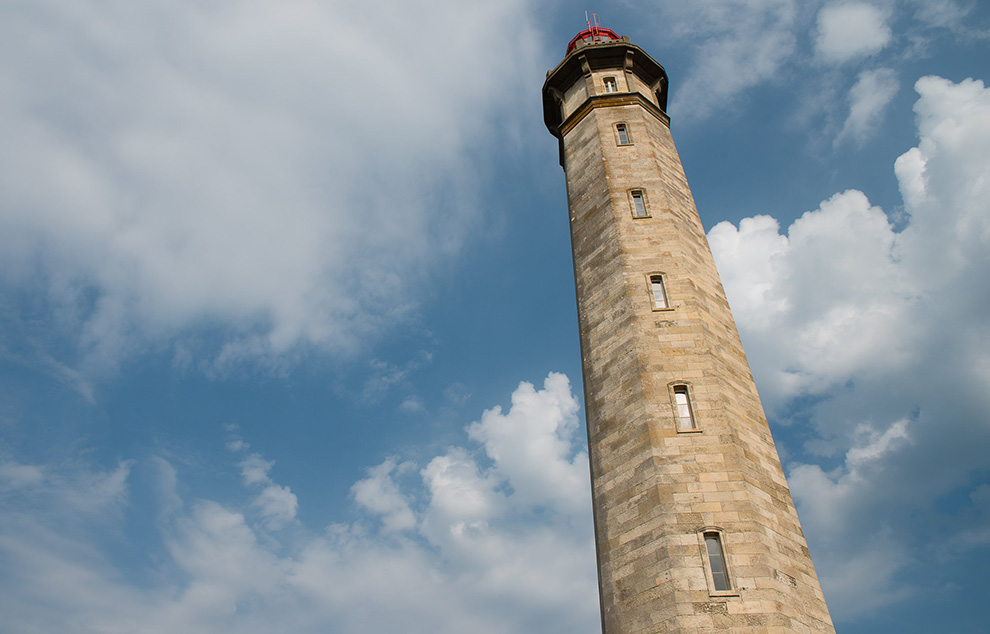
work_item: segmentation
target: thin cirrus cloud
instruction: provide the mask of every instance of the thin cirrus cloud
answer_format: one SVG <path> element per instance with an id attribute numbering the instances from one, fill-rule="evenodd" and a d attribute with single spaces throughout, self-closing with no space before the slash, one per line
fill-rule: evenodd
<path id="1" fill-rule="evenodd" d="M 848 141 L 860 147 L 874 135 L 882 121 L 887 108 L 899 90 L 899 83 L 893 69 L 882 68 L 873 70 L 867 70 L 860 73 L 855 84 L 848 94 L 849 112 L 842 129 L 836 138 L 835 144 L 838 145 Z"/>
<path id="2" fill-rule="evenodd" d="M 990 91 L 976 79 L 954 83 L 938 77 L 923 77 L 914 86 L 920 96 L 915 105 L 920 143 L 898 158 L 894 166 L 909 220 L 897 232 L 884 213 L 857 190 L 837 194 L 797 220 L 782 235 L 776 220 L 765 215 L 743 220 L 738 227 L 721 222 L 708 235 L 767 407 L 785 416 L 797 397 L 814 396 L 814 404 L 803 410 L 817 435 L 804 446 L 805 457 L 788 465 L 790 482 L 833 611 L 846 619 L 909 596 L 911 583 L 898 573 L 920 554 L 912 550 L 909 535 L 925 535 L 924 516 L 936 499 L 966 484 L 973 474 L 990 468 L 984 448 L 990 443 L 990 399 L 986 390 L 990 353 L 981 343 L 990 339 L 985 317 L 990 301 L 987 284 L 990 223 L 985 207 L 990 194 L 990 163 L 984 150 L 990 142 Z M 818 463 L 837 460 L 839 467 L 827 471 Z M 928 537 L 943 544 L 946 534 Z"/>
<path id="3" fill-rule="evenodd" d="M 811 102 L 802 108 L 819 113 L 824 109 L 829 120 L 845 121 L 842 126 L 828 133 L 839 132 L 837 145 L 845 142 L 862 143 L 881 124 L 885 108 L 897 86 L 893 69 L 863 68 L 863 64 L 888 48 L 904 55 L 905 51 L 897 45 L 921 47 L 910 54 L 925 55 L 923 45 L 948 28 L 956 37 L 985 37 L 965 26 L 966 18 L 973 9 L 955 2 L 917 3 L 895 9 L 887 2 L 825 2 L 799 3 L 792 0 L 703 0 L 692 4 L 659 2 L 652 29 L 663 34 L 658 46 L 679 45 L 678 53 L 689 55 L 689 72 L 677 81 L 670 107 L 671 114 L 680 122 L 696 123 L 725 110 L 725 106 L 753 96 L 753 88 L 796 81 L 804 83 Z M 914 39 L 909 43 L 896 41 L 891 25 L 894 20 L 908 22 Z M 846 91 L 844 72 L 854 73 L 856 84 L 845 100 L 828 96 Z M 850 106 L 846 113 L 828 111 L 841 103 Z M 823 63 L 834 73 L 821 73 Z"/>
<path id="4" fill-rule="evenodd" d="M 445 2 L 420 5 L 381 0 L 355 7 L 317 2 L 212 4 L 181 1 L 144 3 L 141 9 L 89 0 L 66 8 L 54 0 L 17 1 L 3 5 L 0 31 L 5 97 L 0 107 L 0 249 L 4 281 L 14 287 L 43 286 L 66 331 L 92 365 L 112 366 L 150 341 L 166 342 L 205 326 L 223 326 L 222 340 L 204 353 L 189 339 L 181 348 L 192 363 L 208 358 L 219 372 L 243 360 L 282 357 L 303 346 L 344 352 L 380 330 L 384 320 L 399 318 L 415 303 L 416 289 L 445 257 L 458 252 L 470 227 L 477 222 L 471 184 L 480 178 L 465 153 L 492 131 L 482 123 L 506 108 L 538 50 L 525 21 L 526 5 L 521 1 L 490 2 L 469 12 L 453 11 Z M 445 72 L 427 71 L 442 57 Z M 472 56 L 446 54 L 470 48 Z"/>
<path id="5" fill-rule="evenodd" d="M 749 88 L 772 80 L 777 72 L 794 56 L 801 26 L 799 6 L 795 0 L 770 0 L 766 2 L 725 2 L 718 0 L 704 0 L 690 3 L 663 3 L 658 8 L 658 24 L 662 25 L 662 32 L 673 41 L 686 45 L 695 54 L 691 72 L 673 93 L 670 112 L 681 120 L 699 120 L 717 110 L 728 101 L 735 100 Z"/>
<path id="6" fill-rule="evenodd" d="M 586 454 L 579 450 L 578 406 L 566 376 L 551 373 L 539 389 L 523 382 L 513 394 L 510 410 L 490 409 L 470 429 L 475 442 L 452 448 L 419 467 L 390 459 L 373 468 L 352 489 L 356 519 L 311 532 L 298 523 L 271 521 L 286 518 L 253 501 L 185 500 L 180 494 L 182 473 L 162 458 L 152 458 L 145 467 L 155 475 L 158 525 L 162 544 L 143 547 L 153 555 L 142 569 L 117 570 L 111 553 L 128 531 L 129 468 L 108 472 L 79 468 L 63 477 L 55 498 L 41 496 L 50 485 L 30 464 L 0 469 L 0 555 L 7 564 L 0 573 L 0 608 L 10 630 L 128 631 L 143 634 L 183 631 L 208 632 L 326 632 L 386 631 L 496 634 L 524 631 L 592 633 L 599 628 L 588 482 L 556 475 L 588 467 Z M 542 469 L 525 471 L 505 462 L 495 448 L 505 427 L 525 427 Z M 288 490 L 271 479 L 274 463 L 252 453 L 240 461 L 245 487 Z M 96 515 L 68 503 L 64 492 L 101 503 Z M 91 538 L 94 531 L 115 535 L 111 547 Z M 13 487 L 44 501 L 40 506 L 12 493 Z"/>

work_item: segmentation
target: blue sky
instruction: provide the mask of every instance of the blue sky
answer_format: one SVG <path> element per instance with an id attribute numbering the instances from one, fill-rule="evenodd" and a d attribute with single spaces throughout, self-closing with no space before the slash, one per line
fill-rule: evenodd
<path id="1" fill-rule="evenodd" d="M 990 138 L 990 11 L 985 3 L 954 0 L 618 2 L 606 9 L 556 2 L 249 2 L 9 0 L 0 7 L 0 628 L 5 632 L 597 632 L 599 627 L 575 307 L 564 190 L 556 143 L 542 125 L 540 87 L 590 10 L 656 58 L 670 74 L 672 129 L 743 339 L 838 632 L 985 632 L 984 570 L 990 561 Z"/>

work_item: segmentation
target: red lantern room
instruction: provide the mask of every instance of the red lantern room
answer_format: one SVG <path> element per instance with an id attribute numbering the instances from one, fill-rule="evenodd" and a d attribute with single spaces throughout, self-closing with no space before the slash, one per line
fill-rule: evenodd
<path id="1" fill-rule="evenodd" d="M 588 29 L 580 32 L 569 42 L 565 55 L 571 53 L 576 47 L 579 42 L 592 43 L 618 40 L 622 39 L 611 29 L 603 28 L 598 24 L 597 15 L 593 15 L 593 21 L 588 21 Z"/>

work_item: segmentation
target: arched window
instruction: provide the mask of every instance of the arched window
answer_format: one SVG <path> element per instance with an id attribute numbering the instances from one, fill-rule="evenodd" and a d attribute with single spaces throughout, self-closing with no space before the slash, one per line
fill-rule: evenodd
<path id="1" fill-rule="evenodd" d="M 646 218 L 650 216 L 647 208 L 645 194 L 643 190 L 631 190 L 630 194 L 633 218 Z"/>
<path id="2" fill-rule="evenodd" d="M 617 123 L 616 126 L 616 131 L 619 145 L 630 145 L 631 143 L 628 129 L 627 124 L 623 123 Z"/>
<path id="3" fill-rule="evenodd" d="M 651 274 L 649 278 L 652 305 L 654 310 L 660 310 L 669 308 L 664 283 L 663 276 L 659 274 Z"/>
<path id="4" fill-rule="evenodd" d="M 710 576 L 711 588 L 716 592 L 730 592 L 731 588 L 728 568 L 720 532 L 713 530 L 703 531 L 703 537 L 708 565 L 707 570 Z"/>
<path id="5" fill-rule="evenodd" d="M 673 390 L 674 404 L 678 421 L 678 430 L 683 431 L 696 430 L 697 426 L 687 385 L 674 385 Z"/>

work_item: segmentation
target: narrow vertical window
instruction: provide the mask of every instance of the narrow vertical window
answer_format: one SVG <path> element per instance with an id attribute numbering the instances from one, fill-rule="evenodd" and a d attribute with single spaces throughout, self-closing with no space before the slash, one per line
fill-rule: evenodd
<path id="1" fill-rule="evenodd" d="M 604 88 L 606 93 L 610 93 L 617 92 L 617 88 L 616 79 L 613 77 L 605 77 L 604 80 Z"/>
<path id="2" fill-rule="evenodd" d="M 678 385 L 673 388 L 678 420 L 678 426 L 680 430 L 692 430 L 697 428 L 689 396 L 688 387 L 685 385 Z"/>
<path id="3" fill-rule="evenodd" d="M 621 145 L 626 145 L 630 144 L 629 136 L 626 124 L 621 123 L 616 125 L 619 143 Z"/>
<path id="4" fill-rule="evenodd" d="M 720 592 L 729 591 L 730 589 L 726 563 L 719 533 L 713 532 L 705 532 L 704 538 L 712 579 L 714 589 Z"/>
<path id="5" fill-rule="evenodd" d="M 642 190 L 635 190 L 631 192 L 633 208 L 633 215 L 637 218 L 643 218 L 648 216 L 644 194 Z"/>
<path id="6" fill-rule="evenodd" d="M 652 275 L 650 278 L 650 285 L 654 309 L 663 309 L 668 308 L 668 306 L 663 279 L 661 275 Z"/>

